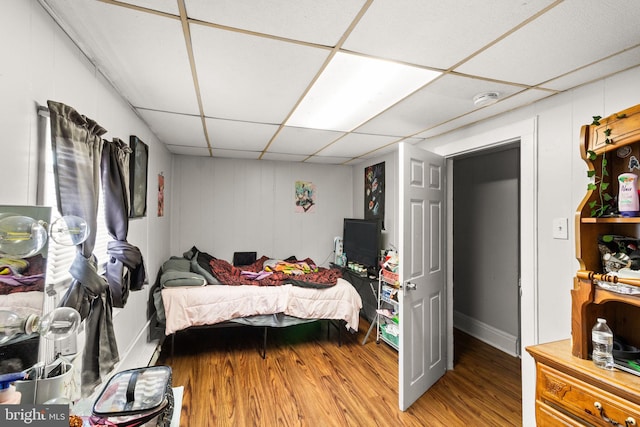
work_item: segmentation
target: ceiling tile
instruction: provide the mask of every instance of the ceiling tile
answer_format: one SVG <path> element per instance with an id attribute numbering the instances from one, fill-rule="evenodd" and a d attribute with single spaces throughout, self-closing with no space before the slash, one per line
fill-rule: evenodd
<path id="1" fill-rule="evenodd" d="M 260 158 L 261 152 L 255 151 L 228 150 L 229 149 L 213 149 L 213 157 L 227 158 L 248 159 L 256 160 Z"/>
<path id="2" fill-rule="evenodd" d="M 291 161 L 300 162 L 305 160 L 309 156 L 296 154 L 272 153 L 265 153 L 262 157 L 263 160 L 286 161 Z"/>
<path id="3" fill-rule="evenodd" d="M 608 75 L 640 65 L 640 47 L 628 50 L 603 61 L 597 63 L 565 76 L 544 83 L 543 87 L 563 91 L 582 84 L 596 80 Z"/>
<path id="4" fill-rule="evenodd" d="M 416 135 L 417 138 L 427 138 L 443 134 L 464 126 L 483 120 L 490 118 L 490 117 L 522 107 L 547 97 L 552 96 L 551 92 L 535 89 L 529 89 L 512 96 L 488 107 L 478 109 L 468 114 Z"/>
<path id="5" fill-rule="evenodd" d="M 217 24 L 265 34 L 329 46 L 335 46 L 364 4 L 364 0 L 324 0 L 320 2 L 316 0 L 299 0 L 286 2 L 275 0 L 269 0 L 257 2 L 253 0 L 185 0 L 188 17 Z"/>
<path id="6" fill-rule="evenodd" d="M 166 144 L 206 148 L 207 144 L 201 120 L 199 116 L 185 115 L 162 112 L 147 110 L 138 110 L 143 119 L 158 138 Z"/>
<path id="7" fill-rule="evenodd" d="M 346 135 L 338 141 L 318 153 L 318 155 L 324 156 L 345 157 L 355 157 L 360 156 L 367 152 L 372 151 L 398 140 L 398 138 L 394 137 L 375 135 L 356 133 L 351 133 Z"/>
<path id="8" fill-rule="evenodd" d="M 349 157 L 341 157 L 321 156 L 312 156 L 306 160 L 305 159 L 305 163 L 324 164 L 342 164 L 347 162 L 352 159 Z"/>
<path id="9" fill-rule="evenodd" d="M 82 42 L 82 46 L 89 57 L 131 104 L 137 107 L 194 114 L 199 113 L 181 26 L 179 21 L 122 7 L 118 7 L 97 1 L 46 0 L 55 7 L 56 11 Z"/>
<path id="10" fill-rule="evenodd" d="M 174 154 L 210 156 L 197 99 L 199 95 L 206 118 L 207 131 L 217 157 L 255 159 L 261 158 L 313 163 L 354 164 L 394 151 L 399 141 L 410 136 L 429 138 L 519 108 L 524 108 L 541 99 L 640 65 L 640 9 L 636 2 L 615 0 L 460 0 L 453 2 L 414 0 L 301 0 L 290 2 L 278 0 L 142 0 L 40 0 L 36 2 L 52 15 L 73 41 L 55 32 L 55 52 L 45 52 L 54 64 L 46 78 L 67 93 L 81 111 L 95 109 L 96 94 L 74 91 L 70 86 L 107 79 Z M 299 127 L 281 128 L 317 76 L 335 45 L 352 25 L 353 30 L 336 56 L 351 53 L 426 67 L 446 69 L 467 61 L 363 125 L 352 134 Z M 472 96 L 485 91 L 501 92 L 502 101 L 479 110 L 473 106 Z M 184 1 L 190 20 L 188 35 L 183 33 L 177 7 Z M 187 46 L 192 43 L 198 86 L 194 82 Z M 344 93 L 335 85 L 331 85 L 324 93 Z M 69 60 L 74 71 L 73 79 L 67 74 Z M 362 11 L 360 22 L 352 21 Z M 74 44 L 85 54 L 77 53 Z M 526 86 L 539 86 L 529 91 Z"/>
<path id="11" fill-rule="evenodd" d="M 400 136 L 408 136 L 437 125 L 453 118 L 474 110 L 473 96 L 481 92 L 492 91 L 498 92 L 502 98 L 522 90 L 522 88 L 514 86 L 454 75 L 445 75 L 357 129 L 358 132 Z"/>
<path id="12" fill-rule="evenodd" d="M 331 131 L 301 128 L 285 126 L 280 132 L 269 147 L 268 153 L 286 153 L 307 155 L 311 155 L 340 137 L 345 133 Z"/>
<path id="13" fill-rule="evenodd" d="M 179 15 L 178 2 L 175 0 L 118 0 L 122 3 L 138 6 L 152 10 L 168 13 L 176 15 Z"/>
<path id="14" fill-rule="evenodd" d="M 420 143 L 425 140 L 422 138 L 408 138 L 395 143 L 381 147 L 381 148 L 373 152 L 368 153 L 360 157 L 366 159 L 370 159 L 378 157 L 395 152 L 398 148 L 398 142 L 404 142 L 411 145 L 415 145 Z"/>
<path id="15" fill-rule="evenodd" d="M 554 1 L 549 0 L 530 2 L 507 0 L 458 0 L 454 2 L 413 0 L 376 0 L 372 4 L 345 43 L 344 48 L 349 50 L 443 69 L 447 69 L 494 40 L 524 20 L 530 15 L 542 9 Z"/>
<path id="16" fill-rule="evenodd" d="M 205 115 L 211 117 L 270 123 L 279 123 L 290 113 L 296 103 L 328 56 L 329 51 L 290 43 L 285 43 L 263 38 L 196 25 L 191 25 L 191 31 Z"/>
<path id="17" fill-rule="evenodd" d="M 224 149 L 254 151 L 261 151 L 266 147 L 273 135 L 278 129 L 277 125 L 216 119 L 207 118 L 206 121 L 209 138 L 212 148 L 217 149 Z"/>
<path id="18" fill-rule="evenodd" d="M 561 3 L 555 8 L 491 47 L 458 68 L 457 71 L 480 76 L 490 76 L 496 79 L 534 85 L 550 80 L 555 76 L 569 72 L 607 56 L 613 52 L 634 46 L 640 41 L 640 8 L 636 2 L 607 2 L 599 0 L 569 0 Z"/>
<path id="19" fill-rule="evenodd" d="M 181 155 L 196 156 L 210 156 L 208 148 L 202 148 L 183 146 L 179 146 L 167 144 L 169 151 L 175 154 Z"/>

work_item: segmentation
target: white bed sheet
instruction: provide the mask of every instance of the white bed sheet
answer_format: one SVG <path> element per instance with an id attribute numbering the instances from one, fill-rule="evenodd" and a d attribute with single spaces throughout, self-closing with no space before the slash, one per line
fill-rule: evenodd
<path id="1" fill-rule="evenodd" d="M 358 330 L 359 314 L 362 304 L 361 298 L 353 286 L 341 277 L 334 286 L 320 289 L 299 287 L 291 285 L 273 286 L 263 286 L 241 285 L 237 286 L 217 285 L 210 285 L 202 287 L 188 287 L 166 288 L 161 291 L 166 318 L 165 334 L 169 335 L 192 326 L 211 325 L 236 318 L 257 315 L 282 313 L 304 319 L 326 319 L 345 320 L 347 329 Z"/>

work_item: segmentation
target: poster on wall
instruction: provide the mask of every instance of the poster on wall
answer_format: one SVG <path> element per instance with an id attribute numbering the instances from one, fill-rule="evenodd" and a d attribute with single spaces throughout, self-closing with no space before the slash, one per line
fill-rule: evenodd
<path id="1" fill-rule="evenodd" d="M 375 219 L 380 220 L 383 225 L 384 223 L 385 191 L 385 163 L 383 162 L 370 166 L 365 168 L 364 181 L 364 205 L 365 219 Z"/>
<path id="2" fill-rule="evenodd" d="M 317 194 L 316 187 L 313 183 L 304 181 L 295 181 L 295 213 L 311 213 L 315 211 L 315 207 Z"/>
<path id="3" fill-rule="evenodd" d="M 158 195 L 157 216 L 159 217 L 163 217 L 164 215 L 164 177 L 162 173 L 161 173 L 159 174 L 158 175 Z"/>

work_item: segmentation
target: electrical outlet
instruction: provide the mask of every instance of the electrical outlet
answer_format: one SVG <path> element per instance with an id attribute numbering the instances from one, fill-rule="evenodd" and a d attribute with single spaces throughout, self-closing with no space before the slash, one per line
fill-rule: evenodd
<path id="1" fill-rule="evenodd" d="M 552 233 L 554 239 L 559 239 L 568 240 L 568 218 L 554 218 L 553 221 L 553 229 Z"/>

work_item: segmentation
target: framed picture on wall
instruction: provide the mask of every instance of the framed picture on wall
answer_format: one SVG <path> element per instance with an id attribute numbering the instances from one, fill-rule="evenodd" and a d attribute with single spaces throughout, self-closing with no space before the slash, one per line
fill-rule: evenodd
<path id="1" fill-rule="evenodd" d="M 383 162 L 366 167 L 364 171 L 364 205 L 365 219 L 376 219 L 380 221 L 384 224 L 385 194 L 385 163 Z"/>
<path id="2" fill-rule="evenodd" d="M 148 146 L 137 137 L 132 135 L 130 138 L 130 147 L 132 150 L 130 157 L 129 169 L 130 179 L 130 218 L 146 217 L 147 205 L 147 190 Z"/>

